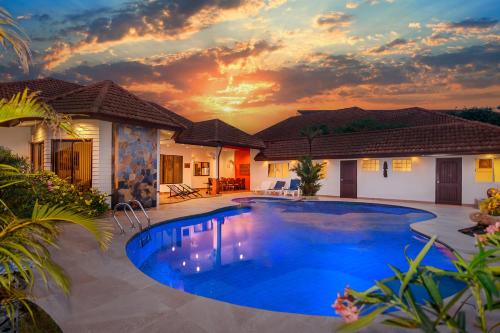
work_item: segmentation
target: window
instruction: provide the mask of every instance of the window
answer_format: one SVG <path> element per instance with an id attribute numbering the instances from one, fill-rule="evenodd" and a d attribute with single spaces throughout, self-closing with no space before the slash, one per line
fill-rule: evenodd
<path id="1" fill-rule="evenodd" d="M 43 170 L 44 160 L 44 144 L 43 142 L 40 142 L 36 143 L 32 143 L 31 146 L 31 164 L 33 172 L 37 172 Z"/>
<path id="2" fill-rule="evenodd" d="M 402 160 L 393 160 L 392 163 L 393 171 L 398 172 L 411 172 L 412 168 L 412 163 L 411 159 L 404 159 Z"/>
<path id="3" fill-rule="evenodd" d="M 195 162 L 194 165 L 194 176 L 210 176 L 210 163 L 208 162 Z"/>
<path id="4" fill-rule="evenodd" d="M 160 154 L 160 184 L 178 184 L 183 183 L 183 156 L 177 155 L 166 155 Z"/>
<path id="5" fill-rule="evenodd" d="M 476 159 L 475 176 L 476 182 L 500 182 L 500 159 Z"/>
<path id="6" fill-rule="evenodd" d="M 268 177 L 277 178 L 287 178 L 289 175 L 289 163 L 269 163 L 268 168 Z"/>
<path id="7" fill-rule="evenodd" d="M 92 141 L 88 140 L 84 141 L 76 140 L 53 140 L 52 149 L 52 162 L 53 171 L 60 177 L 78 186 L 79 190 L 89 190 L 92 184 Z"/>
<path id="8" fill-rule="evenodd" d="M 361 166 L 363 171 L 370 171 L 374 172 L 375 171 L 379 171 L 379 160 L 375 160 L 370 159 L 366 160 L 362 160 Z"/>

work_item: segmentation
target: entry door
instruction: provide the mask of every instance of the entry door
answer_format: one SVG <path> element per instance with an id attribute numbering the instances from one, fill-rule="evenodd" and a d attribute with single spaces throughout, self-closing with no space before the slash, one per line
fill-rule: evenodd
<path id="1" fill-rule="evenodd" d="M 448 204 L 461 205 L 462 201 L 462 158 L 438 158 L 436 161 L 436 203 L 443 204 Z"/>
<path id="2" fill-rule="evenodd" d="M 357 198 L 357 160 L 351 160 L 349 161 L 340 161 L 340 196 L 348 198 Z"/>

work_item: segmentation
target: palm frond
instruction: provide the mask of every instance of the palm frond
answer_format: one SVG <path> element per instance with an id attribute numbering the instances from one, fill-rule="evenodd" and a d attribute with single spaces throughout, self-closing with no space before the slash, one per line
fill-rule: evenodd
<path id="1" fill-rule="evenodd" d="M 2 99 L 0 101 L 0 124 L 27 119 L 37 119 L 41 121 L 41 123 L 49 127 L 52 131 L 62 130 L 71 136 L 77 138 L 79 137 L 78 133 L 74 130 L 71 120 L 71 116 L 55 112 L 49 105 L 41 101 L 40 100 L 36 92 L 29 92 L 27 88 L 22 92 L 20 92 L 10 98 L 10 100 Z"/>
<path id="2" fill-rule="evenodd" d="M 4 9 L 0 7 L 0 43 L 4 48 L 8 45 L 13 49 L 17 56 L 21 65 L 25 72 L 28 71 L 32 56 L 30 49 L 30 40 L 21 28 L 15 21 L 9 12 Z"/>

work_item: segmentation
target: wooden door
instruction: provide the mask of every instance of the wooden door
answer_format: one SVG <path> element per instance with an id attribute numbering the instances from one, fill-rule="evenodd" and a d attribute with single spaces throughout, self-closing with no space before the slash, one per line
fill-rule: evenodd
<path id="1" fill-rule="evenodd" d="M 436 198 L 435 202 L 441 204 L 446 204 L 461 205 L 462 201 L 462 158 L 438 158 L 436 161 Z"/>
<path id="2" fill-rule="evenodd" d="M 351 160 L 349 161 L 340 161 L 340 196 L 348 198 L 357 198 L 357 160 Z"/>

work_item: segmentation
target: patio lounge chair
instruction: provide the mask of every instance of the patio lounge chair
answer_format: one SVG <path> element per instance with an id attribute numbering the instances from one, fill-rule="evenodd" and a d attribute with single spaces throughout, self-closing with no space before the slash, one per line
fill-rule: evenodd
<path id="1" fill-rule="evenodd" d="M 290 194 L 295 197 L 295 193 L 298 196 L 300 196 L 300 179 L 291 179 L 290 183 L 289 188 L 284 188 L 283 191 L 283 195 L 285 195 L 285 196 Z"/>
<path id="2" fill-rule="evenodd" d="M 189 198 L 189 192 L 186 192 L 186 191 L 179 188 L 173 184 L 167 184 L 167 186 L 170 190 L 170 197 L 180 197 L 186 199 L 184 198 Z"/>
<path id="3" fill-rule="evenodd" d="M 286 183 L 285 181 L 276 181 L 276 182 L 273 188 L 271 189 L 266 190 L 265 193 L 268 194 L 268 193 L 271 194 L 276 193 L 281 194 Z"/>
<path id="4" fill-rule="evenodd" d="M 193 188 L 188 185 L 184 184 L 179 184 L 180 187 L 187 192 L 189 192 L 197 197 L 202 197 L 204 196 L 200 194 L 200 190 L 196 189 Z"/>
<path id="5" fill-rule="evenodd" d="M 260 192 L 264 192 L 270 189 L 272 184 L 272 181 L 266 180 L 264 181 L 263 181 L 259 187 L 254 189 L 255 194 L 256 193 Z"/>

